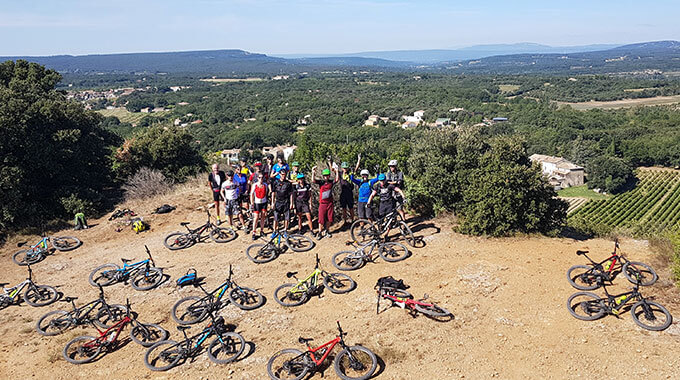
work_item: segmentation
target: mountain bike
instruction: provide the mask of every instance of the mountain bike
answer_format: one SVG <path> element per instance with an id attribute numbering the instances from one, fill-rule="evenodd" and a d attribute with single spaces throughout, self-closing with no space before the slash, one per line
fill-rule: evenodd
<path id="1" fill-rule="evenodd" d="M 159 285 L 163 278 L 163 274 L 162 269 L 155 267 L 155 263 L 151 255 L 149 248 L 145 245 L 146 252 L 149 258 L 129 265 L 132 260 L 122 258 L 123 267 L 122 268 L 117 265 L 112 263 L 103 265 L 98 267 L 91 272 L 89 276 L 89 283 L 93 286 L 107 286 L 116 283 L 130 281 L 131 286 L 136 290 L 142 291 L 151 289 Z"/>
<path id="2" fill-rule="evenodd" d="M 425 302 L 429 297 L 426 293 L 422 300 L 414 300 L 412 295 L 407 290 L 382 286 L 376 286 L 378 295 L 377 298 L 376 314 L 380 313 L 380 302 L 382 298 L 390 302 L 392 306 L 398 306 L 409 311 L 411 315 L 415 317 L 419 312 L 433 319 L 448 318 L 452 318 L 453 314 L 446 309 L 433 303 Z"/>
<path id="3" fill-rule="evenodd" d="M 288 248 L 295 252 L 303 252 L 311 250 L 315 245 L 314 241 L 306 236 L 299 234 L 293 234 L 283 233 L 276 231 L 270 237 L 268 243 L 258 243 L 250 245 L 246 250 L 246 256 L 252 261 L 256 263 L 266 263 L 275 259 Z"/>
<path id="4" fill-rule="evenodd" d="M 54 336 L 62 333 L 72 327 L 93 323 L 103 329 L 107 329 L 117 322 L 123 319 L 126 314 L 126 306 L 118 304 L 109 304 L 105 299 L 103 289 L 100 285 L 98 298 L 80 307 L 76 307 L 75 302 L 79 297 L 67 297 L 62 300 L 64 302 L 70 302 L 72 306 L 72 311 L 67 311 L 57 310 L 49 312 L 41 317 L 36 324 L 36 329 L 39 334 L 46 336 Z"/>
<path id="5" fill-rule="evenodd" d="M 246 343 L 241 335 L 228 329 L 222 317 L 216 318 L 211 311 L 209 315 L 212 322 L 196 335 L 189 337 L 186 332 L 192 326 L 177 326 L 178 330 L 182 332 L 184 340 L 180 342 L 165 340 L 157 343 L 150 347 L 145 354 L 144 361 L 146 367 L 153 371 L 166 371 L 176 366 L 183 360 L 194 359 L 201 353 L 204 342 L 211 336 L 216 336 L 207 348 L 207 353 L 210 360 L 218 364 L 225 364 L 234 361 L 243 353 Z"/>
<path id="6" fill-rule="evenodd" d="M 177 250 L 187 248 L 197 243 L 202 242 L 208 239 L 208 237 L 217 243 L 225 243 L 234 240 L 237 236 L 235 231 L 231 228 L 219 227 L 212 223 L 210 213 L 207 209 L 206 211 L 208 219 L 206 223 L 197 228 L 192 229 L 187 226 L 191 223 L 189 222 L 183 222 L 179 225 L 186 227 L 187 232 L 174 232 L 168 235 L 164 240 L 164 245 L 171 250 Z"/>
<path id="7" fill-rule="evenodd" d="M 283 349 L 272 356 L 267 363 L 267 372 L 272 380 L 301 380 L 309 373 L 318 369 L 329 356 L 335 346 L 339 344 L 342 349 L 334 359 L 334 370 L 341 379 L 348 380 L 364 380 L 370 378 L 377 369 L 377 357 L 372 351 L 360 345 L 348 346 L 343 339 L 347 334 L 342 329 L 338 321 L 338 334 L 333 340 L 314 348 L 308 343 L 314 339 L 299 337 L 298 342 L 307 346 L 307 350 L 303 352 L 294 348 Z"/>
<path id="8" fill-rule="evenodd" d="M 567 301 L 567 306 L 570 313 L 576 318 L 582 320 L 590 321 L 598 319 L 607 314 L 618 316 L 621 312 L 623 308 L 629 301 L 633 300 L 637 301 L 630 309 L 631 314 L 634 321 L 637 325 L 645 329 L 655 331 L 660 331 L 669 327 L 672 322 L 672 317 L 668 310 L 660 304 L 646 299 L 642 295 L 639 291 L 639 285 L 636 284 L 631 291 L 615 295 L 610 295 L 604 285 L 605 297 L 600 297 L 593 293 L 587 292 L 577 292 L 570 296 Z"/>
<path id="9" fill-rule="evenodd" d="M 359 269 L 368 262 L 374 262 L 379 256 L 388 262 L 397 262 L 406 259 L 410 253 L 407 247 L 402 244 L 394 242 L 381 242 L 381 240 L 374 238 L 367 243 L 360 245 L 355 244 L 350 241 L 345 244 L 355 246 L 355 251 L 342 251 L 335 254 L 332 258 L 332 262 L 335 267 L 340 270 L 346 271 Z"/>
<path id="10" fill-rule="evenodd" d="M 22 297 L 25 302 L 31 306 L 36 307 L 46 306 L 58 300 L 59 294 L 54 287 L 45 285 L 36 285 L 32 279 L 32 270 L 29 263 L 28 266 L 28 277 L 20 283 L 10 288 L 4 288 L 9 283 L 0 283 L 3 288 L 3 294 L 0 294 L 0 310 L 10 305 L 19 303 L 19 294 L 25 289 L 26 289 Z"/>
<path id="11" fill-rule="evenodd" d="M 275 290 L 274 294 L 276 302 L 283 306 L 287 307 L 298 306 L 304 303 L 311 297 L 315 295 L 320 295 L 324 287 L 336 294 L 341 294 L 346 293 L 354 289 L 356 284 L 352 278 L 344 274 L 338 273 L 329 273 L 321 269 L 318 255 L 317 253 L 315 269 L 303 280 L 296 279 L 297 272 L 289 272 L 286 274 L 287 278 L 294 278 L 298 281 L 297 284 L 287 283 L 280 286 Z"/>
<path id="12" fill-rule="evenodd" d="M 129 324 L 133 327 L 130 332 L 130 337 L 132 341 L 145 347 L 149 347 L 158 342 L 163 341 L 168 338 L 168 332 L 159 325 L 150 323 L 141 323 L 136 320 L 131 313 L 130 303 L 128 299 L 126 306 L 125 317 L 107 329 L 103 331 L 96 327 L 98 333 L 98 337 L 88 336 L 83 336 L 77 337 L 67 343 L 62 352 L 64 359 L 73 364 L 82 364 L 94 361 L 103 350 L 110 351 L 114 349 L 118 346 L 118 338 L 123 329 Z"/>
<path id="13" fill-rule="evenodd" d="M 218 310 L 225 306 L 230 302 L 243 310 L 253 310 L 263 305 L 265 301 L 264 297 L 261 293 L 254 289 L 239 286 L 232 280 L 233 270 L 230 264 L 228 279 L 209 294 L 200 283 L 196 285 L 206 294 L 202 297 L 196 296 L 191 296 L 183 298 L 176 302 L 172 308 L 172 317 L 179 325 L 188 325 L 197 323 L 205 319 L 209 314 Z M 228 301 L 223 303 L 222 299 L 225 294 L 227 294 Z"/>
<path id="14" fill-rule="evenodd" d="M 586 257 L 591 263 L 590 265 L 575 265 L 568 269 L 567 276 L 569 283 L 575 288 L 581 290 L 594 290 L 608 282 L 611 284 L 614 279 L 619 273 L 623 272 L 624 276 L 632 283 L 647 286 L 654 284 L 657 280 L 658 276 L 654 270 L 648 265 L 640 262 L 631 262 L 618 252 L 619 248 L 619 243 L 615 240 L 615 247 L 613 252 L 610 257 L 600 262 L 596 262 L 587 256 L 588 251 L 577 250 L 577 255 Z"/>
<path id="15" fill-rule="evenodd" d="M 48 254 L 52 253 L 54 249 L 61 251 L 69 251 L 78 248 L 82 243 L 78 238 L 67 236 L 60 237 L 43 237 L 39 242 L 27 249 L 23 249 L 13 254 L 12 259 L 18 265 L 23 266 L 36 263 L 43 260 Z M 16 245 L 20 247 L 26 244 L 25 242 Z M 49 248 L 51 244 L 53 248 Z"/>
<path id="16" fill-rule="evenodd" d="M 411 229 L 401 217 L 396 209 L 382 218 L 375 221 L 375 222 L 368 219 L 358 219 L 353 222 L 350 228 L 350 235 L 353 240 L 359 244 L 364 244 L 387 233 L 388 230 L 396 229 L 400 232 L 400 237 L 405 240 L 410 247 L 415 247 L 416 241 Z"/>

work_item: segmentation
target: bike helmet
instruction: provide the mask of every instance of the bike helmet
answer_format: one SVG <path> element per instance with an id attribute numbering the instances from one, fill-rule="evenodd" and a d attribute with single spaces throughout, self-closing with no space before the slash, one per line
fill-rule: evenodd
<path id="1" fill-rule="evenodd" d="M 382 173 L 378 175 L 378 180 L 381 181 L 386 180 L 386 178 L 385 174 Z"/>
<path id="2" fill-rule="evenodd" d="M 362 169 L 364 170 L 361 170 L 360 175 L 364 176 L 362 175 L 370 176 L 370 172 L 366 169 Z"/>
<path id="3" fill-rule="evenodd" d="M 298 175 L 297 173 L 296 179 L 303 179 L 305 177 L 304 174 L 300 173 Z"/>
<path id="4" fill-rule="evenodd" d="M 262 165 L 262 163 L 260 162 L 255 162 L 254 165 L 256 167 L 261 167 Z"/>
<path id="5" fill-rule="evenodd" d="M 298 167 L 300 166 L 298 162 L 297 161 L 293 161 L 295 162 L 292 162 L 291 166 L 294 167 Z"/>
<path id="6" fill-rule="evenodd" d="M 388 166 L 397 166 L 397 160 L 390 160 L 388 164 Z"/>
<path id="7" fill-rule="evenodd" d="M 189 285 L 194 285 L 197 279 L 197 273 L 195 269 L 194 268 L 190 268 L 187 273 L 176 281 L 177 285 L 177 286 L 181 287 Z"/>
<path id="8" fill-rule="evenodd" d="M 341 168 L 349 168 L 349 164 L 346 162 L 342 162 L 341 164 Z"/>
<path id="9" fill-rule="evenodd" d="M 325 169 L 322 171 L 322 175 L 327 176 L 325 175 L 330 175 L 331 173 L 330 169 Z"/>

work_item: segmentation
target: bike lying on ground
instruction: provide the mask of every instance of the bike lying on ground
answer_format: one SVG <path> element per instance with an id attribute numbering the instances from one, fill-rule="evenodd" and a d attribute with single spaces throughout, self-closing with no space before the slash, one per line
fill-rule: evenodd
<path id="1" fill-rule="evenodd" d="M 149 258 L 129 265 L 132 260 L 121 258 L 123 264 L 122 268 L 116 264 L 105 264 L 94 269 L 89 276 L 89 283 L 93 286 L 107 286 L 116 283 L 131 280 L 130 283 L 133 288 L 140 291 L 149 290 L 159 285 L 163 278 L 163 274 L 162 269 L 155 267 L 155 263 L 147 246 L 145 245 L 146 252 Z"/>
<path id="2" fill-rule="evenodd" d="M 23 249 L 13 254 L 12 259 L 18 265 L 23 266 L 36 263 L 43 260 L 43 259 L 54 250 L 50 248 L 50 244 L 55 249 L 61 251 L 69 251 L 78 248 L 82 243 L 78 238 L 67 236 L 60 237 L 43 237 L 39 242 L 27 249 Z M 20 247 L 27 243 L 21 243 L 17 245 Z"/>
<path id="3" fill-rule="evenodd" d="M 177 250 L 187 248 L 199 242 L 202 242 L 208 239 L 208 237 L 217 243 L 225 243 L 234 240 L 237 236 L 235 231 L 231 228 L 219 227 L 212 223 L 211 220 L 210 212 L 206 210 L 208 218 L 206 223 L 195 229 L 188 228 L 189 222 L 183 222 L 179 224 L 183 226 L 187 229 L 187 232 L 174 232 L 168 235 L 164 241 L 164 245 L 171 250 Z"/>
<path id="4" fill-rule="evenodd" d="M 596 262 L 587 256 L 588 251 L 576 251 L 577 255 L 586 257 L 591 263 L 590 265 L 575 265 L 568 269 L 567 276 L 569 283 L 575 288 L 581 290 L 594 290 L 608 282 L 611 284 L 614 279 L 619 273 L 623 272 L 624 276 L 632 283 L 647 286 L 654 284 L 658 278 L 657 274 L 649 265 L 639 262 L 631 262 L 618 252 L 619 246 L 618 241 L 616 241 L 614 250 L 610 257 L 600 262 Z"/>
<path id="5" fill-rule="evenodd" d="M 349 346 L 344 341 L 345 333 L 337 321 L 339 334 L 334 339 L 320 346 L 313 348 L 308 343 L 314 339 L 299 337 L 297 342 L 307 345 L 307 351 L 303 352 L 299 350 L 290 348 L 279 351 L 270 358 L 267 364 L 267 370 L 271 379 L 278 380 L 299 380 L 304 378 L 307 374 L 316 370 L 329 356 L 335 346 L 339 343 L 342 349 L 334 359 L 334 368 L 337 375 L 344 380 L 364 380 L 370 378 L 377 369 L 377 358 L 373 352 L 361 345 Z"/>
<path id="6" fill-rule="evenodd" d="M 358 219 L 353 222 L 350 228 L 350 235 L 353 240 L 359 244 L 364 244 L 372 240 L 377 236 L 379 237 L 387 233 L 387 231 L 397 229 L 401 238 L 405 240 L 410 247 L 415 247 L 416 241 L 411 229 L 401 217 L 401 216 L 396 210 L 391 212 L 381 219 L 374 222 L 368 219 Z"/>
<path id="7" fill-rule="evenodd" d="M 266 263 L 275 259 L 288 248 L 295 252 L 305 252 L 311 250 L 315 244 L 312 239 L 300 234 L 293 234 L 274 232 L 267 243 L 258 243 L 250 245 L 246 250 L 246 256 L 252 261 L 256 263 Z"/>
<path id="8" fill-rule="evenodd" d="M 19 303 L 19 294 L 25 289 L 22 299 L 31 306 L 36 307 L 46 306 L 58 300 L 59 294 L 54 287 L 45 285 L 36 285 L 32 279 L 32 270 L 29 264 L 28 266 L 28 277 L 22 282 L 10 288 L 4 288 L 9 283 L 0 283 L 3 288 L 3 294 L 0 294 L 0 310 L 10 305 Z"/>
<path id="9" fill-rule="evenodd" d="M 225 364 L 234 361 L 243 353 L 246 343 L 241 335 L 232 331 L 226 326 L 222 317 L 216 318 L 211 311 L 209 315 L 212 322 L 199 333 L 193 336 L 189 337 L 186 332 L 192 326 L 177 326 L 184 336 L 184 340 L 180 342 L 165 340 L 157 343 L 150 347 L 145 354 L 144 359 L 145 364 L 151 371 L 166 371 L 178 365 L 182 360 L 193 359 L 201 353 L 203 344 L 210 336 L 216 336 L 207 349 L 207 353 L 210 360 L 218 364 Z"/>
<path id="10" fill-rule="evenodd" d="M 332 258 L 332 262 L 335 267 L 340 270 L 346 271 L 359 269 L 368 262 L 373 262 L 377 259 L 376 253 L 387 262 L 397 262 L 406 259 L 410 253 L 407 247 L 402 244 L 394 242 L 389 242 L 383 243 L 377 235 L 367 243 L 358 245 L 350 241 L 345 245 L 351 245 L 357 248 L 353 251 L 342 251 L 335 254 Z"/>
<path id="11" fill-rule="evenodd" d="M 228 279 L 209 294 L 200 283 L 196 285 L 205 293 L 205 297 L 191 296 L 180 299 L 172 308 L 172 317 L 179 325 L 188 325 L 197 323 L 203 320 L 209 315 L 225 306 L 230 302 L 234 304 L 242 310 L 253 310 L 263 305 L 265 301 L 264 296 L 255 289 L 240 286 L 232 280 L 233 270 L 230 264 Z M 228 301 L 222 301 L 222 297 L 227 293 Z"/>
<path id="12" fill-rule="evenodd" d="M 113 324 L 121 320 L 125 317 L 127 309 L 124 305 L 107 303 L 104 296 L 103 288 L 99 285 L 99 298 L 92 301 L 80 307 L 76 307 L 75 302 L 79 297 L 68 297 L 64 298 L 63 302 L 70 302 L 72 306 L 72 311 L 55 310 L 43 315 L 38 321 L 36 327 L 37 332 L 45 336 L 52 336 L 60 334 L 72 327 L 93 323 L 101 328 L 106 329 L 110 328 Z"/>
<path id="13" fill-rule="evenodd" d="M 129 301 L 128 300 L 124 318 L 107 329 L 103 331 L 96 327 L 99 337 L 85 336 L 77 337 L 66 344 L 62 353 L 66 361 L 75 364 L 81 364 L 92 362 L 104 350 L 110 351 L 116 348 L 118 344 L 118 338 L 122 330 L 129 324 L 132 326 L 130 337 L 134 342 L 143 346 L 148 347 L 160 341 L 167 339 L 169 333 L 159 325 L 148 323 L 140 323 L 131 314 Z"/>
<path id="14" fill-rule="evenodd" d="M 639 291 L 639 286 L 635 285 L 631 291 L 615 295 L 608 294 L 607 288 L 603 286 L 606 297 L 601 297 L 591 292 L 577 292 L 570 296 L 567 301 L 567 306 L 570 313 L 576 318 L 582 320 L 590 321 L 598 319 L 602 317 L 606 314 L 611 314 L 618 317 L 624 307 L 629 301 L 633 300 L 638 301 L 629 308 L 635 324 L 645 329 L 655 331 L 660 331 L 669 327 L 672 322 L 672 317 L 668 310 L 660 304 L 646 299 L 642 295 Z"/>
<path id="15" fill-rule="evenodd" d="M 385 279 L 395 280 L 390 277 L 384 277 L 379 280 L 375 287 L 378 295 L 377 297 L 376 314 L 380 313 L 380 302 L 382 298 L 392 303 L 391 306 L 395 305 L 404 309 L 408 309 L 411 315 L 415 317 L 418 312 L 422 313 L 428 317 L 438 320 L 442 318 L 452 318 L 453 314 L 446 309 L 433 303 L 425 302 L 429 298 L 427 294 L 420 300 L 414 300 L 411 294 L 405 290 L 405 286 L 401 286 L 394 284 L 394 286 L 386 286 L 382 284 Z"/>
<path id="16" fill-rule="evenodd" d="M 316 263 L 314 271 L 303 280 L 299 280 L 295 277 L 298 272 L 288 272 L 286 276 L 289 278 L 294 278 L 298 281 L 297 284 L 287 283 L 280 286 L 275 290 L 274 295 L 276 302 L 283 306 L 289 307 L 294 306 L 298 306 L 304 303 L 310 298 L 315 295 L 320 295 L 324 287 L 333 293 L 340 294 L 346 293 L 354 289 L 356 284 L 352 278 L 344 274 L 338 273 L 329 273 L 321 269 L 318 254 L 316 256 Z"/>

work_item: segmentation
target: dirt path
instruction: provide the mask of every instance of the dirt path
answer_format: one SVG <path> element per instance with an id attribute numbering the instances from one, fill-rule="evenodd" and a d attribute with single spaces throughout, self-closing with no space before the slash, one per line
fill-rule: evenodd
<path id="1" fill-rule="evenodd" d="M 106 289 L 108 299 L 122 304 L 128 296 L 141 321 L 161 323 L 175 339 L 181 337 L 169 315 L 172 305 L 181 297 L 197 292 L 187 289 L 177 291 L 173 281 L 191 266 L 207 277 L 207 287 L 216 287 L 226 275 L 229 264 L 234 264 L 236 279 L 244 286 L 256 287 L 269 298 L 262 308 L 247 313 L 228 305 L 221 313 L 256 349 L 237 363 L 219 366 L 209 361 L 206 355 L 163 374 L 148 371 L 143 364 L 144 349 L 132 342 L 90 364 L 75 367 L 61 359 L 62 346 L 76 335 L 91 334 L 94 328 L 75 329 L 59 337 L 44 338 L 33 331 L 36 320 L 47 311 L 67 306 L 63 303 L 41 308 L 15 305 L 0 312 L 0 379 L 50 378 L 55 379 L 107 378 L 112 379 L 266 379 L 266 359 L 283 347 L 299 347 L 297 336 L 314 337 L 317 344 L 333 338 L 336 319 L 342 322 L 349 343 L 361 343 L 378 354 L 385 364 L 377 379 L 524 378 L 620 378 L 624 372 L 629 378 L 680 378 L 680 327 L 676 322 L 667 331 L 658 333 L 638 329 L 627 312 L 619 319 L 610 316 L 595 322 L 582 322 L 570 316 L 564 302 L 574 292 L 565 279 L 566 268 L 582 261 L 573 253 L 578 249 L 588 249 L 599 259 L 612 249 L 612 242 L 603 240 L 580 241 L 537 237 L 502 239 L 473 238 L 456 234 L 444 223 L 425 222 L 416 228 L 416 235 L 423 236 L 427 247 L 414 250 L 413 256 L 401 263 L 378 262 L 351 273 L 359 287 L 345 296 L 326 293 L 298 308 L 284 309 L 271 299 L 275 288 L 286 281 L 286 271 L 309 272 L 314 266 L 314 253 L 318 252 L 326 269 L 331 270 L 330 255 L 343 249 L 347 233 L 336 233 L 331 240 L 325 239 L 310 253 L 287 254 L 270 263 L 258 265 L 247 260 L 243 251 L 252 242 L 244 234 L 230 244 L 205 243 L 181 252 L 170 252 L 162 246 L 162 237 L 179 228 L 179 221 L 203 222 L 204 214 L 194 209 L 205 202 L 200 196 L 186 196 L 165 201 L 183 204 L 173 213 L 154 217 L 151 231 L 136 235 L 130 231 L 115 232 L 113 225 L 104 220 L 91 222 L 99 225 L 89 230 L 74 233 L 86 243 L 74 252 L 57 253 L 34 266 L 37 283 L 57 285 L 64 294 L 80 296 L 80 303 L 96 298 L 97 291 L 87 283 L 87 274 L 99 264 L 143 257 L 146 243 L 158 262 L 172 278 L 159 289 L 139 293 L 122 284 Z M 438 323 L 423 317 L 412 318 L 404 310 L 393 308 L 376 315 L 374 284 L 384 274 L 404 279 L 416 297 L 426 294 L 456 314 L 453 322 Z M 673 313 L 680 313 L 680 297 L 662 270 L 659 283 L 644 293 L 653 295 Z M 10 261 L 16 238 L 6 244 L 0 255 L 4 264 L 1 281 L 14 283 L 23 280 L 26 271 Z M 623 240 L 620 246 L 629 257 L 658 266 L 659 262 L 643 241 Z M 335 379 L 332 368 L 325 371 L 324 378 Z M 629 286 L 622 277 L 617 282 L 623 290 Z"/>

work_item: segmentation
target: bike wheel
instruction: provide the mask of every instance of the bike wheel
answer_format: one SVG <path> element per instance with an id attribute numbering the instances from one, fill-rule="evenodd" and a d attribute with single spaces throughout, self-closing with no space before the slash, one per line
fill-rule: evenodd
<path id="1" fill-rule="evenodd" d="M 163 279 L 163 273 L 161 269 L 154 267 L 147 268 L 149 269 L 144 268 L 138 271 L 138 272 L 132 279 L 130 283 L 134 290 L 143 291 L 149 290 L 158 286 Z"/>
<path id="2" fill-rule="evenodd" d="M 208 349 L 208 356 L 211 361 L 218 364 L 227 364 L 237 359 L 244 351 L 246 344 L 245 340 L 240 334 L 233 332 L 221 334 L 213 340 Z"/>
<path id="3" fill-rule="evenodd" d="M 631 313 L 634 321 L 637 325 L 645 329 L 655 331 L 660 331 L 664 330 L 670 326 L 672 322 L 672 316 L 666 308 L 659 304 L 652 301 L 643 300 L 634 304 L 631 309 Z"/>
<path id="4" fill-rule="evenodd" d="M 35 287 L 29 287 L 23 295 L 23 299 L 28 305 L 35 307 L 39 307 L 48 305 L 54 302 L 58 299 L 59 295 L 56 289 L 50 286 L 42 285 L 35 285 Z"/>
<path id="5" fill-rule="evenodd" d="M 13 254 L 12 259 L 17 265 L 21 266 L 25 266 L 29 264 L 33 264 L 40 261 L 44 256 L 41 254 L 29 254 L 32 252 L 29 250 L 21 250 Z"/>
<path id="6" fill-rule="evenodd" d="M 183 357 L 184 350 L 181 344 L 171 340 L 165 340 L 152 345 L 146 352 L 144 358 L 145 367 L 153 371 L 165 371 L 170 369 L 177 365 L 177 364 Z"/>
<path id="7" fill-rule="evenodd" d="M 43 336 L 54 336 L 62 333 L 71 327 L 73 322 L 71 318 L 68 317 L 69 312 L 58 310 L 46 313 L 39 319 L 36 325 L 36 331 Z"/>
<path id="8" fill-rule="evenodd" d="M 333 266 L 340 270 L 346 271 L 359 269 L 364 263 L 363 257 L 357 257 L 356 252 L 352 251 L 341 251 L 332 256 L 332 260 Z"/>
<path id="9" fill-rule="evenodd" d="M 214 242 L 219 243 L 225 243 L 234 240 L 237 236 L 236 232 L 230 228 L 218 227 L 210 231 L 210 237 Z"/>
<path id="10" fill-rule="evenodd" d="M 347 275 L 339 273 L 330 273 L 325 276 L 323 280 L 324 286 L 333 293 L 337 294 L 341 294 L 349 292 L 355 288 L 356 284 L 352 278 Z"/>
<path id="11" fill-rule="evenodd" d="M 178 250 L 186 248 L 190 246 L 192 242 L 188 234 L 180 232 L 175 232 L 170 234 L 165 238 L 163 243 L 165 247 L 171 250 Z"/>
<path id="12" fill-rule="evenodd" d="M 83 364 L 92 361 L 102 351 L 102 346 L 97 342 L 95 342 L 95 338 L 91 336 L 80 336 L 68 342 L 65 346 L 62 353 L 65 360 L 73 364 Z"/>
<path id="13" fill-rule="evenodd" d="M 171 314 L 173 319 L 180 325 L 189 325 L 197 323 L 203 320 L 207 315 L 209 311 L 209 304 L 200 297 L 196 296 L 190 296 L 182 299 L 173 305 Z"/>
<path id="14" fill-rule="evenodd" d="M 427 305 L 414 304 L 414 308 L 418 311 L 428 316 L 436 318 L 445 317 L 452 315 L 449 311 L 442 307 L 438 306 L 434 304 L 425 304 Z"/>
<path id="15" fill-rule="evenodd" d="M 95 324 L 104 329 L 108 329 L 109 328 L 116 323 L 125 318 L 128 309 L 124 306 L 119 304 L 109 304 L 107 309 L 106 307 L 102 306 L 98 312 L 94 321 Z"/>
<path id="16" fill-rule="evenodd" d="M 406 240 L 409 246 L 414 247 L 416 246 L 416 240 L 414 235 L 410 227 L 403 221 L 399 221 L 398 226 L 402 238 Z"/>
<path id="17" fill-rule="evenodd" d="M 374 373 L 377 368 L 377 359 L 374 353 L 368 349 L 362 346 L 354 346 L 343 349 L 336 357 L 334 361 L 334 366 L 336 374 L 343 380 L 364 380 L 370 378 Z"/>
<path id="18" fill-rule="evenodd" d="M 587 292 L 576 292 L 568 298 L 567 305 L 569 312 L 577 319 L 589 321 L 598 319 L 605 315 L 606 309 L 603 300 L 595 294 Z"/>
<path id="19" fill-rule="evenodd" d="M 358 219 L 351 224 L 350 231 L 350 235 L 353 240 L 359 244 L 363 244 L 368 242 L 375 237 L 381 235 L 378 229 L 373 222 L 367 219 Z"/>
<path id="20" fill-rule="evenodd" d="M 97 287 L 100 285 L 103 286 L 107 286 L 112 284 L 117 281 L 117 276 L 121 268 L 115 264 L 111 263 L 102 265 L 96 268 L 90 273 L 89 278 L 89 282 L 92 286 Z"/>
<path id="21" fill-rule="evenodd" d="M 569 283 L 575 288 L 581 290 L 593 290 L 599 288 L 601 285 L 602 274 L 590 266 L 584 265 L 575 265 L 568 269 L 567 276 Z"/>
<path id="22" fill-rule="evenodd" d="M 381 258 L 388 262 L 396 262 L 404 260 L 408 257 L 410 253 L 408 248 L 404 245 L 399 243 L 393 242 L 382 243 L 378 248 L 378 252 Z"/>
<path id="23" fill-rule="evenodd" d="M 288 283 L 280 286 L 275 290 L 274 294 L 276 302 L 285 307 L 289 307 L 298 306 L 306 302 L 308 298 L 308 295 L 306 291 L 298 290 L 297 285 Z M 294 288 L 297 291 L 293 291 Z"/>
<path id="24" fill-rule="evenodd" d="M 253 244 L 249 246 L 246 250 L 246 256 L 252 261 L 256 263 L 266 263 L 271 261 L 275 259 L 278 254 L 277 249 L 274 245 L 267 243 L 269 244 Z"/>
<path id="25" fill-rule="evenodd" d="M 299 380 L 304 378 L 309 371 L 309 367 L 302 352 L 296 349 L 284 349 L 273 355 L 267 362 L 267 371 L 271 379 L 276 380 Z"/>
<path id="26" fill-rule="evenodd" d="M 244 287 L 232 288 L 228 295 L 230 302 L 231 302 L 238 307 L 243 310 L 252 310 L 257 308 L 263 305 L 265 301 L 264 297 L 261 293 L 254 289 Z"/>
<path id="27" fill-rule="evenodd" d="M 60 237 L 55 237 L 51 239 L 52 244 L 57 250 L 62 251 L 68 251 L 73 250 L 79 247 L 82 243 L 78 238 L 69 236 L 64 236 Z"/>
<path id="28" fill-rule="evenodd" d="M 639 262 L 627 262 L 622 266 L 622 271 L 630 283 L 637 284 L 639 280 L 641 286 L 648 286 L 653 284 L 657 281 L 658 277 L 657 273 L 649 265 Z"/>
<path id="29" fill-rule="evenodd" d="M 292 234 L 287 236 L 286 240 L 286 244 L 289 248 L 295 252 L 305 252 L 311 250 L 315 245 L 314 241 L 308 237 L 300 234 Z"/>
<path id="30" fill-rule="evenodd" d="M 131 330 L 130 335 L 131 339 L 136 343 L 141 345 L 144 347 L 149 347 L 159 342 L 167 339 L 169 335 L 168 331 L 164 329 L 160 326 L 156 324 L 147 323 L 145 324 L 139 323 L 135 323 Z"/>

